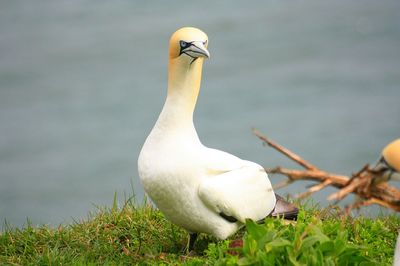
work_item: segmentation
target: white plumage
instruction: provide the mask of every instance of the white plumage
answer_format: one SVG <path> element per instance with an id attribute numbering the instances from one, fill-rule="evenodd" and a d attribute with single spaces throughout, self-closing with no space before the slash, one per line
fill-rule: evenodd
<path id="1" fill-rule="evenodd" d="M 173 34 L 170 41 L 168 93 L 164 107 L 153 129 L 147 138 L 139 156 L 138 165 L 140 178 L 146 192 L 168 219 L 192 233 L 209 233 L 220 239 L 224 239 L 236 232 L 246 219 L 260 220 L 267 216 L 273 211 L 276 201 L 275 195 L 267 175 L 261 166 L 252 162 L 241 159 L 231 154 L 204 146 L 199 139 L 193 123 L 193 113 L 200 87 L 201 71 L 204 58 L 210 57 L 206 47 L 208 43 L 207 36 L 200 30 L 193 28 L 182 28 Z"/>

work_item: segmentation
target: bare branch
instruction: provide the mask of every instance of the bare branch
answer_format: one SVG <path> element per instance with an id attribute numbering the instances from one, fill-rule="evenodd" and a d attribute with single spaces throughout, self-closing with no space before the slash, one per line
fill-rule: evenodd
<path id="1" fill-rule="evenodd" d="M 286 156 L 307 170 L 287 169 L 279 166 L 271 169 L 266 169 L 267 172 L 272 174 L 276 173 L 285 175 L 289 178 L 273 187 L 276 189 L 286 186 L 298 180 L 311 180 L 321 183 L 312 187 L 305 192 L 299 194 L 298 198 L 304 198 L 328 186 L 334 186 L 340 190 L 327 197 L 331 200 L 339 201 L 346 197 L 350 193 L 356 194 L 359 198 L 356 202 L 347 206 L 346 211 L 364 206 L 375 204 L 400 212 L 400 190 L 390 185 L 386 182 L 378 183 L 374 182 L 381 173 L 375 171 L 370 168 L 368 163 L 360 170 L 351 176 L 340 175 L 322 171 L 290 150 L 274 142 L 263 135 L 256 129 L 253 128 L 253 133 L 266 144 Z"/>
<path id="2" fill-rule="evenodd" d="M 330 200 L 334 200 L 339 201 L 341 200 L 350 193 L 354 192 L 354 191 L 364 183 L 367 182 L 367 179 L 361 179 L 357 178 L 359 179 L 350 179 L 355 181 L 349 182 L 349 184 L 345 186 L 337 192 L 333 194 L 332 194 L 326 199 Z"/>
<path id="3" fill-rule="evenodd" d="M 273 186 L 273 190 L 274 189 L 276 190 L 282 188 L 294 182 L 294 180 L 290 179 L 286 179 L 286 180 L 279 183 Z"/>
<path id="4" fill-rule="evenodd" d="M 265 136 L 260 133 L 257 129 L 253 128 L 252 130 L 253 134 L 257 136 L 260 139 L 266 144 L 272 147 L 282 153 L 302 166 L 307 169 L 310 170 L 316 169 L 317 168 L 296 154 L 285 148 L 275 143 L 270 140 Z"/>
<path id="5" fill-rule="evenodd" d="M 312 194 L 321 190 L 327 186 L 333 183 L 332 182 L 330 179 L 327 179 L 321 183 L 314 186 L 313 186 L 305 192 L 302 193 L 297 196 L 297 198 L 302 199 L 311 195 Z"/>

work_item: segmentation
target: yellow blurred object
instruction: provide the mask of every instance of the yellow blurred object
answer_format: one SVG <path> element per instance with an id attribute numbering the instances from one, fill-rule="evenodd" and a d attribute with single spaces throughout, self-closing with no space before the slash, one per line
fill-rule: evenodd
<path id="1" fill-rule="evenodd" d="M 398 172 L 400 172 L 400 138 L 395 140 L 390 143 L 383 149 L 382 153 L 383 159 L 387 162 L 388 166 L 392 168 Z"/>

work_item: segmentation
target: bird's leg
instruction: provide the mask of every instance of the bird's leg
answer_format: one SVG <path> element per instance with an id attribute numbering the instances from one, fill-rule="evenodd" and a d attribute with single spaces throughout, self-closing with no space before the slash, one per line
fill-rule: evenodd
<path id="1" fill-rule="evenodd" d="M 187 250 L 188 253 L 191 253 L 192 252 L 194 247 L 194 242 L 195 244 L 198 234 L 196 233 L 189 233 L 189 240 Z"/>

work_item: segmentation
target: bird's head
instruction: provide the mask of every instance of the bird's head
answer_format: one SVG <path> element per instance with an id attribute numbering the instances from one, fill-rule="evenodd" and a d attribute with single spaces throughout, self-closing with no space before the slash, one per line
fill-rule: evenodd
<path id="1" fill-rule="evenodd" d="M 382 152 L 382 156 L 389 166 L 395 170 L 395 171 L 400 172 L 400 139 L 397 139 L 388 144 L 383 150 Z"/>
<path id="2" fill-rule="evenodd" d="M 392 180 L 400 181 L 400 139 L 397 139 L 388 144 L 382 151 L 381 157 L 375 166 L 374 169 L 378 175 L 376 182 Z"/>
<path id="3" fill-rule="evenodd" d="M 176 31 L 171 37 L 169 45 L 169 56 L 170 60 L 178 59 L 182 60 L 191 64 L 200 58 L 209 58 L 211 53 L 207 50 L 208 42 L 208 38 L 206 34 L 202 31 L 196 28 L 190 27 L 185 27 Z"/>

